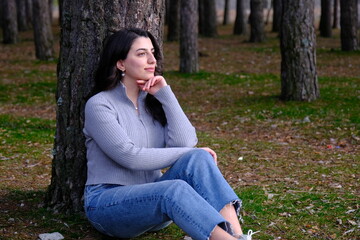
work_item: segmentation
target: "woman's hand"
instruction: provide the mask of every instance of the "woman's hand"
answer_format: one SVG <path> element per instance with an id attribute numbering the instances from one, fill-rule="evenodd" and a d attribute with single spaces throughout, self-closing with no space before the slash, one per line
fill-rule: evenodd
<path id="1" fill-rule="evenodd" d="M 216 165 L 217 165 L 217 155 L 215 151 L 207 147 L 201 147 L 203 148 L 199 148 L 204 150 L 211 154 L 213 158 Z"/>
<path id="2" fill-rule="evenodd" d="M 140 88 L 144 91 L 148 92 L 148 93 L 153 95 L 159 90 L 163 87 L 168 85 L 167 84 L 165 78 L 162 76 L 155 76 L 147 80 L 137 80 L 137 83 Z"/>

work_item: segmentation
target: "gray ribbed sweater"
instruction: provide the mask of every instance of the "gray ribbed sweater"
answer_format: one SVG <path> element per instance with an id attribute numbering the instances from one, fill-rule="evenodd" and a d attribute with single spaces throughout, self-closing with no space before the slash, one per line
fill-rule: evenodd
<path id="1" fill-rule="evenodd" d="M 124 84 L 120 84 L 112 90 L 101 92 L 90 98 L 86 104 L 85 111 L 85 120 L 84 133 L 86 137 L 87 159 L 88 172 L 86 185 L 106 183 L 126 185 L 137 184 L 152 182 L 161 176 L 161 169 L 172 165 L 180 156 L 193 148 L 197 143 L 197 139 L 195 130 L 181 108 L 175 96 L 171 90 L 170 86 L 162 87 L 154 96 L 162 103 L 167 119 L 167 125 L 163 128 L 159 122 L 153 120 L 152 116 L 146 111 L 144 101 L 147 93 L 141 90 L 138 100 L 139 113 L 137 113 L 133 104 L 126 94 L 126 90 Z"/>

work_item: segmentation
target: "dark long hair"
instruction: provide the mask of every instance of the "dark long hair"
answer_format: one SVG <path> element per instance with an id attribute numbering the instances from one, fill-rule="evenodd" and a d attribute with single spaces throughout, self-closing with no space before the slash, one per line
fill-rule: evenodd
<path id="1" fill-rule="evenodd" d="M 155 38 L 150 32 L 137 28 L 130 28 L 128 29 L 123 29 L 111 35 L 105 40 L 105 44 L 95 76 L 95 85 L 93 95 L 102 91 L 113 89 L 119 84 L 122 79 L 122 71 L 117 68 L 116 64 L 118 60 L 125 60 L 134 41 L 139 37 L 146 37 L 150 39 L 154 48 L 154 56 L 157 61 L 157 65 L 155 69 L 155 75 L 161 75 L 161 68 L 162 54 Z M 164 111 L 160 102 L 151 94 L 147 94 L 145 101 L 146 110 L 151 114 L 154 119 L 158 121 L 164 126 L 166 125 L 167 121 Z"/>

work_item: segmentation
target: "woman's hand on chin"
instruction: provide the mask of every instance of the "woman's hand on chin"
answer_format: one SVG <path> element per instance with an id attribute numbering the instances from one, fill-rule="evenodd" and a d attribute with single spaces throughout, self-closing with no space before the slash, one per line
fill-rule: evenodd
<path id="1" fill-rule="evenodd" d="M 164 77 L 162 76 L 155 76 L 147 80 L 137 80 L 137 83 L 141 90 L 148 92 L 150 94 L 154 95 L 157 91 L 161 89 L 162 87 L 167 86 L 167 83 Z"/>

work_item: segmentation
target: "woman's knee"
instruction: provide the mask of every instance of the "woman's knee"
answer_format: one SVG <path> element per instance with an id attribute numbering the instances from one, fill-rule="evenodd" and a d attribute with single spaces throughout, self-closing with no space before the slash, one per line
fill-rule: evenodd
<path id="1" fill-rule="evenodd" d="M 206 166 L 213 165 L 215 164 L 216 166 L 214 159 L 211 154 L 206 151 L 202 149 L 195 149 L 189 153 L 188 162 L 188 163 L 191 167 L 194 170 L 198 168 L 202 169 Z"/>
<path id="2" fill-rule="evenodd" d="M 183 195 L 187 193 L 184 192 L 188 192 L 188 191 L 193 188 L 185 181 L 180 179 L 176 179 L 174 180 L 170 180 L 168 184 L 167 190 L 165 192 L 165 196 L 169 198 L 175 198 Z"/>

